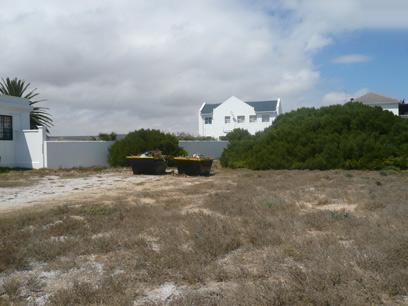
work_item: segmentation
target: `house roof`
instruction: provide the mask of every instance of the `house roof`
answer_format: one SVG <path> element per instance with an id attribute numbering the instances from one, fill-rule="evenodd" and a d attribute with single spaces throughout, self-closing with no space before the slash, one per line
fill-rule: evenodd
<path id="1" fill-rule="evenodd" d="M 215 108 L 219 106 L 222 103 L 213 104 L 209 104 L 205 103 L 204 106 L 201 111 L 201 114 L 211 114 Z"/>
<path id="2" fill-rule="evenodd" d="M 24 98 L 11 96 L 5 95 L 0 95 L 0 105 L 6 106 L 9 107 L 21 109 L 30 111 L 32 108 L 30 105 L 30 101 Z"/>
<path id="3" fill-rule="evenodd" d="M 389 97 L 383 96 L 383 95 L 371 92 L 360 97 L 355 99 L 355 101 L 361 102 L 364 104 L 374 105 L 379 104 L 398 104 L 400 101 L 396 99 Z"/>
<path id="4" fill-rule="evenodd" d="M 246 101 L 244 102 L 251 106 L 255 109 L 255 112 L 267 112 L 276 111 L 277 103 L 279 101 L 275 100 L 272 100 L 268 101 Z"/>
<path id="5" fill-rule="evenodd" d="M 254 108 L 255 112 L 269 112 L 276 111 L 277 105 L 278 100 L 270 100 L 268 101 L 243 101 L 247 104 Z M 218 103 L 208 104 L 206 102 L 201 110 L 201 114 L 212 114 L 214 109 L 220 105 L 222 103 Z"/>

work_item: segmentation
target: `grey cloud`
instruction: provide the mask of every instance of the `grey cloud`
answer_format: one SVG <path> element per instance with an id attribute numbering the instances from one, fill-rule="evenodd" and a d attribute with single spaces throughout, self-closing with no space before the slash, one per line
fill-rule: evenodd
<path id="1" fill-rule="evenodd" d="M 31 82 L 40 92 L 55 119 L 54 134 L 93 134 L 102 131 L 126 132 L 141 127 L 153 127 L 167 130 L 196 132 L 196 118 L 199 107 L 203 101 L 220 101 L 234 95 L 247 99 L 283 98 L 285 111 L 304 104 L 306 96 L 312 96 L 321 76 L 312 63 L 312 53 L 330 43 L 333 24 L 348 15 L 354 6 L 351 0 L 330 8 L 321 2 L 297 1 L 232 1 L 145 0 L 135 1 L 128 0 L 110 1 L 93 0 L 85 1 L 40 1 L 18 0 L 4 3 L 0 12 L 0 58 L 1 76 L 18 76 Z M 319 19 L 313 9 L 329 17 Z M 376 16 L 375 12 L 369 12 L 370 16 Z"/>

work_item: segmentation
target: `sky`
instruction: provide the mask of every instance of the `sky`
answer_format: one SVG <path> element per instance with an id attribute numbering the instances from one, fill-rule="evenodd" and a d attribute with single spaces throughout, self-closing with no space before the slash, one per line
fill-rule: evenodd
<path id="1" fill-rule="evenodd" d="M 54 119 L 53 135 L 95 135 L 101 132 L 125 133 L 140 128 L 157 128 L 165 131 L 198 133 L 198 110 L 203 102 L 219 103 L 234 95 L 244 100 L 260 100 L 280 98 L 285 112 L 301 107 L 315 107 L 345 102 L 370 90 L 400 99 L 408 98 L 407 84 L 408 58 L 408 0 L 149 0 L 37 0 L 0 1 L 0 77 L 17 77 L 28 81 L 40 94 Z"/>

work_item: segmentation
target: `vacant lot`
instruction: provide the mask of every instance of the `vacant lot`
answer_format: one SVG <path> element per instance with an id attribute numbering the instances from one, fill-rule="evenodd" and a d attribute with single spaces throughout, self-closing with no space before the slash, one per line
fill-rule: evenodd
<path id="1" fill-rule="evenodd" d="M 71 187 L 47 196 L 38 196 L 34 199 L 14 198 L 13 206 L 0 210 L 0 303 L 65 305 L 70 304 L 143 305 L 324 305 L 408 304 L 408 174 L 403 172 L 321 171 L 271 171 L 219 170 L 211 177 L 189 177 L 170 175 L 158 177 L 133 177 L 129 171 L 84 173 L 79 177 L 60 177 L 60 172 L 39 176 L 25 171 L 24 181 L 16 192 L 39 189 L 48 175 Z M 0 181 L 11 181 L 19 178 L 19 173 L 0 174 Z M 4 184 L 0 191 L 3 196 L 14 186 Z M 77 189 L 78 179 L 85 179 L 88 183 Z M 103 184 L 96 183 L 102 175 Z"/>

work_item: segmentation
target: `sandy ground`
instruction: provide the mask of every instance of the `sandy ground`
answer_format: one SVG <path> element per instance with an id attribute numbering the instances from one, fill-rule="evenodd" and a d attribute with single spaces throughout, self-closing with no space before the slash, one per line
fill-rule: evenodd
<path id="1" fill-rule="evenodd" d="M 36 255 L 29 258 L 29 268 L 4 270 L 0 275 L 0 305 L 5 296 L 5 285 L 11 280 L 20 280 L 19 299 L 29 305 L 45 305 L 61 290 L 72 287 L 75 282 L 101 285 L 107 276 L 120 280 L 134 305 L 176 305 L 174 300 L 186 298 L 184 305 L 190 305 L 188 298 L 196 296 L 209 298 L 223 294 L 233 296 L 241 289 L 252 291 L 241 284 L 258 286 L 257 280 L 268 281 L 278 279 L 291 280 L 288 267 L 307 266 L 312 276 L 323 275 L 322 283 L 327 281 L 321 265 L 337 277 L 340 265 L 334 273 L 332 259 L 354 263 L 355 254 L 369 254 L 374 249 L 387 255 L 391 245 L 401 254 L 406 253 L 401 238 L 390 242 L 407 226 L 391 213 L 395 210 L 405 213 L 403 202 L 407 197 L 405 187 L 408 178 L 402 174 L 382 175 L 376 172 L 308 171 L 260 171 L 217 169 L 211 177 L 190 177 L 175 175 L 151 176 L 135 175 L 128 169 L 108 169 L 109 172 L 77 173 L 77 177 L 65 177 L 63 172 L 47 174 L 41 177 L 28 173 L 23 177 L 20 173 L 10 174 L 10 184 L 15 180 L 35 182 L 34 184 L 16 187 L 0 187 L 0 216 L 14 218 L 24 211 L 36 210 L 41 218 L 27 219 L 13 233 L 25 241 L 15 249 L 25 256 L 26 252 Z M 215 259 L 202 264 L 216 247 L 222 249 L 231 238 L 237 237 L 242 245 L 237 249 L 220 252 Z M 355 271 L 348 267 L 344 277 L 352 273 L 360 281 L 364 275 L 364 286 L 373 286 L 370 269 L 365 275 L 359 267 Z M 51 255 L 73 242 L 78 251 L 69 248 L 62 254 L 50 258 L 35 254 L 44 245 Z M 88 204 L 92 207 L 116 208 L 106 215 L 86 209 Z M 50 210 L 49 218 L 41 209 L 66 204 L 66 210 Z M 87 290 L 84 286 L 68 294 L 73 296 Z M 385 270 L 377 279 L 398 272 Z M 172 258 L 176 264 L 163 262 L 163 258 Z M 408 301 L 405 295 L 394 298 L 404 302 Z M 378 238 L 371 232 L 377 231 L 385 235 Z M 200 244 L 204 240 L 218 243 L 211 247 L 212 243 Z M 136 235 L 143 243 L 139 244 L 132 238 Z M 207 228 L 200 220 L 211 222 Z M 189 252 L 192 246 L 197 248 L 197 252 Z M 349 280 L 345 279 L 343 286 L 348 286 Z M 165 267 L 156 270 L 155 264 Z M 175 251 L 174 244 L 183 251 Z M 29 243 L 32 251 L 26 250 Z M 198 234 L 189 235 L 192 230 Z"/>
<path id="2" fill-rule="evenodd" d="M 25 207 L 48 204 L 56 200 L 60 200 L 69 197 L 77 197 L 86 194 L 87 196 L 101 192 L 107 192 L 118 189 L 140 184 L 151 181 L 163 179 L 163 177 L 155 176 L 147 176 L 141 175 L 135 176 L 130 172 L 106 173 L 96 174 L 83 177 L 63 178 L 56 176 L 46 176 L 38 179 L 36 183 L 28 186 L 8 187 L 0 187 L 0 212 L 7 212 Z"/>

